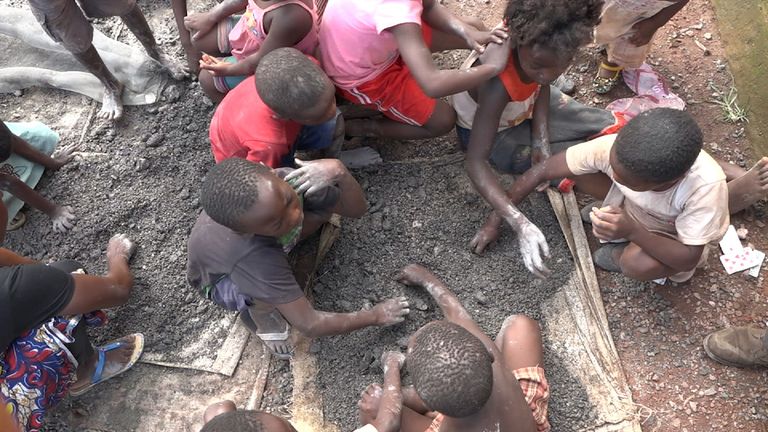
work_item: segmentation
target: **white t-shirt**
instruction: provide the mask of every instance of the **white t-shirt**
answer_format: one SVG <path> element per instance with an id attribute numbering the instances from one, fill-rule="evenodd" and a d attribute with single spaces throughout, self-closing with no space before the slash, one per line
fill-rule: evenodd
<path id="1" fill-rule="evenodd" d="M 614 181 L 608 197 L 619 197 L 617 201 L 604 203 L 618 206 L 622 197 L 625 210 L 650 231 L 675 235 L 683 244 L 697 246 L 720 240 L 729 226 L 728 190 L 724 173 L 716 161 L 708 154 L 702 150 L 693 165 L 685 176 L 673 186 L 666 190 L 658 192 L 654 191 L 638 192 Z M 613 171 L 609 160 L 610 154 L 616 135 L 607 135 L 569 148 L 566 152 L 566 162 L 569 169 L 575 175 L 603 172 L 613 179 Z"/>

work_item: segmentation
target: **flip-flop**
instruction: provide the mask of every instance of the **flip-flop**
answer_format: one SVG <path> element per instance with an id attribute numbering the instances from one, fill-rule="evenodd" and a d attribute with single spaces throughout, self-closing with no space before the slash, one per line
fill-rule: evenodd
<path id="1" fill-rule="evenodd" d="M 286 330 L 282 332 L 278 333 L 262 333 L 256 332 L 255 334 L 261 339 L 264 344 L 270 351 L 272 355 L 281 360 L 289 360 L 293 357 L 293 353 L 277 353 L 274 349 L 268 342 L 288 342 L 290 335 L 291 326 L 287 324 Z"/>
<path id="2" fill-rule="evenodd" d="M 606 94 L 618 83 L 621 71 L 625 68 L 621 66 L 611 66 L 602 61 L 598 69 L 603 69 L 614 73 L 611 77 L 603 77 L 598 74 L 593 78 L 593 89 L 596 94 Z"/>
<path id="3" fill-rule="evenodd" d="M 109 374 L 104 374 L 104 368 L 106 361 L 106 353 L 110 352 L 123 346 L 124 342 L 119 341 L 113 341 L 97 349 L 98 358 L 95 370 L 92 376 L 91 383 L 78 389 L 70 389 L 70 395 L 76 397 L 82 395 L 87 392 L 96 385 L 115 377 L 132 368 L 137 362 L 144 350 L 144 335 L 140 333 L 136 333 L 128 336 L 134 338 L 134 349 L 130 361 L 118 370 Z"/>
<path id="4" fill-rule="evenodd" d="M 611 272 L 621 273 L 621 268 L 618 262 L 615 258 L 614 251 L 617 249 L 623 250 L 629 243 L 621 243 L 619 244 L 608 244 L 599 248 L 593 255 L 593 260 L 596 265 L 602 269 Z"/>
<path id="5" fill-rule="evenodd" d="M 11 231 L 16 230 L 20 228 L 26 223 L 27 219 L 26 214 L 20 211 L 16 215 L 12 220 L 8 222 L 6 230 Z"/>

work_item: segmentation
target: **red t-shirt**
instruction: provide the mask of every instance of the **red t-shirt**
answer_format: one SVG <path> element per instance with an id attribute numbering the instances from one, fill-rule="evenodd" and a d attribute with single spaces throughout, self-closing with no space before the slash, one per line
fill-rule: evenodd
<path id="1" fill-rule="evenodd" d="M 282 158 L 289 154 L 301 128 L 300 124 L 291 120 L 278 119 L 276 113 L 264 104 L 256 89 L 254 76 L 250 76 L 227 94 L 217 108 L 211 122 L 209 133 L 213 155 L 217 163 L 229 158 L 236 157 L 243 158 L 253 162 L 260 162 L 272 168 L 280 167 Z"/>
<path id="2" fill-rule="evenodd" d="M 505 68 L 498 76 L 510 97 L 511 101 L 516 102 L 524 101 L 536 93 L 540 86 L 537 82 L 525 83 L 523 82 L 518 73 L 515 63 L 515 57 L 516 53 L 513 51 Z"/>

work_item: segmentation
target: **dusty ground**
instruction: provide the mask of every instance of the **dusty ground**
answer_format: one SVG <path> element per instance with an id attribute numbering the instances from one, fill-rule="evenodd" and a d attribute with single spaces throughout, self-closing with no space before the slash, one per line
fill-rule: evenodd
<path id="1" fill-rule="evenodd" d="M 204 320 L 221 319 L 221 311 L 191 296 L 183 277 L 185 240 L 198 208 L 196 197 L 200 179 L 211 164 L 207 140 L 207 126 L 212 110 L 196 84 L 186 82 L 177 87 L 178 101 L 165 101 L 150 107 L 127 108 L 125 119 L 113 127 L 99 122 L 86 136 L 87 151 L 107 154 L 85 158 L 53 175 L 46 175 L 38 188 L 48 197 L 75 207 L 80 218 L 77 228 L 68 235 L 51 234 L 47 217 L 32 211 L 27 226 L 8 236 L 8 247 L 39 259 L 68 257 L 83 260 L 93 272 L 102 269 L 103 246 L 114 231 L 129 232 L 141 245 L 133 264 L 138 276 L 132 303 L 115 311 L 116 322 L 105 336 L 140 330 L 150 334 L 150 349 L 172 351 L 188 343 L 197 327 L 183 318 L 193 316 Z M 765 281 L 725 275 L 714 253 L 708 269 L 699 272 L 692 283 L 665 287 L 637 283 L 600 272 L 604 298 L 614 336 L 637 403 L 647 408 L 644 429 L 652 431 L 768 431 L 768 377 L 762 372 L 726 368 L 707 359 L 700 344 L 707 332 L 729 325 L 763 324 L 767 313 Z M 756 159 L 743 134 L 743 125 L 722 122 L 720 108 L 709 102 L 713 94 L 709 81 L 728 89 L 730 78 L 712 9 L 706 0 L 693 0 L 657 37 L 651 63 L 671 80 L 673 88 L 688 102 L 688 109 L 704 129 L 707 149 L 718 157 L 746 166 Z M 472 288 L 498 285 L 502 282 L 480 280 L 467 284 L 459 262 L 445 263 L 439 254 L 455 253 L 459 260 L 477 260 L 460 248 L 463 241 L 468 241 L 481 217 L 469 193 L 465 202 L 450 203 L 462 209 L 460 222 L 453 211 L 447 211 L 440 222 L 451 226 L 451 239 L 436 237 L 422 244 L 413 243 L 417 237 L 404 237 L 385 264 L 373 261 L 355 277 L 377 296 L 391 295 L 402 290 L 388 278 L 409 259 L 426 261 L 462 293 L 488 332 L 496 332 L 489 317 L 501 313 L 471 300 Z M 87 102 L 85 98 L 34 89 L 21 98 L 0 94 L 0 118 L 11 120 L 37 119 L 56 126 L 67 123 L 57 108 L 44 106 L 46 98 L 64 99 L 73 112 Z M 454 134 L 438 140 L 380 146 L 386 161 L 441 156 L 456 151 Z M 602 106 L 614 98 L 628 96 L 628 90 L 619 88 L 605 97 L 594 97 L 587 88 L 595 69 L 595 50 L 584 50 L 570 72 L 579 84 L 579 100 Z M 289 414 L 291 386 L 290 368 L 283 363 L 273 365 L 263 408 Z M 165 48 L 180 56 L 168 3 L 140 1 Z M 478 15 L 491 25 L 498 20 L 503 1 L 449 0 L 444 3 L 455 12 Z M 394 230 L 415 233 L 431 226 L 422 222 L 422 229 L 412 225 L 422 217 L 412 208 L 381 217 L 380 236 L 388 218 Z M 759 211 L 750 219 L 740 216 L 733 221 L 750 229 L 750 240 L 759 249 L 768 250 L 765 212 Z M 344 366 L 357 369 L 354 386 L 375 377 L 377 370 L 358 356 Z M 342 405 L 327 407 L 331 417 L 349 420 L 354 401 L 347 394 Z M 561 424 L 584 421 L 554 402 L 553 419 Z M 382 345 L 396 346 L 398 338 L 414 329 L 406 326 L 381 334 Z M 321 296 L 321 304 L 337 310 L 349 310 L 338 298 Z M 405 197 L 392 197 L 369 187 L 370 195 L 404 203 Z M 162 134 L 161 146 L 146 148 L 145 142 L 155 134 Z M 440 180 L 401 186 L 425 191 Z M 461 54 L 442 55 L 441 63 L 455 66 Z M 434 306 L 423 298 L 428 310 L 416 312 L 423 320 L 434 314 Z M 694 44 L 694 38 L 707 45 L 713 55 L 705 57 Z M 341 250 L 337 249 L 325 264 L 331 268 Z M 381 172 L 361 175 L 374 183 Z M 493 253 L 514 255 L 512 246 Z M 356 307 L 364 300 L 358 297 L 346 300 Z M 63 137 L 65 143 L 80 138 L 74 133 Z M 128 423 L 115 426 L 114 430 L 132 430 Z M 535 304 L 521 308 L 536 316 Z M 102 20 L 97 25 L 112 25 L 115 20 Z M 329 385 L 324 370 L 318 380 Z M 375 212 L 360 223 L 374 222 Z M 358 339 L 350 338 L 337 342 L 352 344 Z M 341 235 L 362 235 L 352 230 Z M 443 242 L 451 245 L 435 252 Z"/>

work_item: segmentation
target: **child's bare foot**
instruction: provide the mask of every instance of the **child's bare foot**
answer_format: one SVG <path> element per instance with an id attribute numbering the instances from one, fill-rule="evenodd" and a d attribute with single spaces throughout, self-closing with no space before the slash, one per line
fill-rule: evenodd
<path id="1" fill-rule="evenodd" d="M 104 94 L 102 102 L 102 109 L 97 115 L 97 117 L 107 120 L 116 120 L 122 117 L 123 111 L 123 104 L 121 98 L 124 87 L 121 83 L 117 83 L 117 87 L 114 89 L 107 87 L 104 88 Z"/>
<path id="2" fill-rule="evenodd" d="M 230 400 L 224 400 L 210 405 L 206 409 L 203 417 L 204 423 L 208 423 L 211 420 L 219 415 L 229 412 L 232 412 L 238 410 L 234 402 Z"/>
<path id="3" fill-rule="evenodd" d="M 54 231 L 59 232 L 65 232 L 74 227 L 74 224 L 77 219 L 78 218 L 74 215 L 72 207 L 68 206 L 57 206 L 52 214 L 48 215 L 51 217 Z"/>
<path id="4" fill-rule="evenodd" d="M 380 385 L 375 383 L 369 385 L 361 394 L 361 398 L 358 402 L 360 424 L 363 425 L 370 424 L 375 420 L 378 413 L 382 398 L 383 390 Z"/>
<path id="5" fill-rule="evenodd" d="M 181 80 L 189 77 L 189 67 L 181 62 L 170 56 L 164 52 L 158 50 L 158 57 L 156 60 L 170 73 L 173 78 L 177 80 Z"/>
<path id="6" fill-rule="evenodd" d="M 77 372 L 77 381 L 70 387 L 70 393 L 75 396 L 81 395 L 95 385 L 105 381 L 125 371 L 134 365 L 143 350 L 143 336 L 136 334 L 120 339 L 103 347 L 97 348 L 92 356 L 85 362 L 79 365 Z M 103 355 L 103 361 L 99 360 Z"/>
<path id="7" fill-rule="evenodd" d="M 739 178 L 733 180 L 728 183 L 729 195 L 729 210 L 732 215 L 748 207 L 764 197 L 768 194 L 768 157 L 762 157 L 752 168 Z"/>

